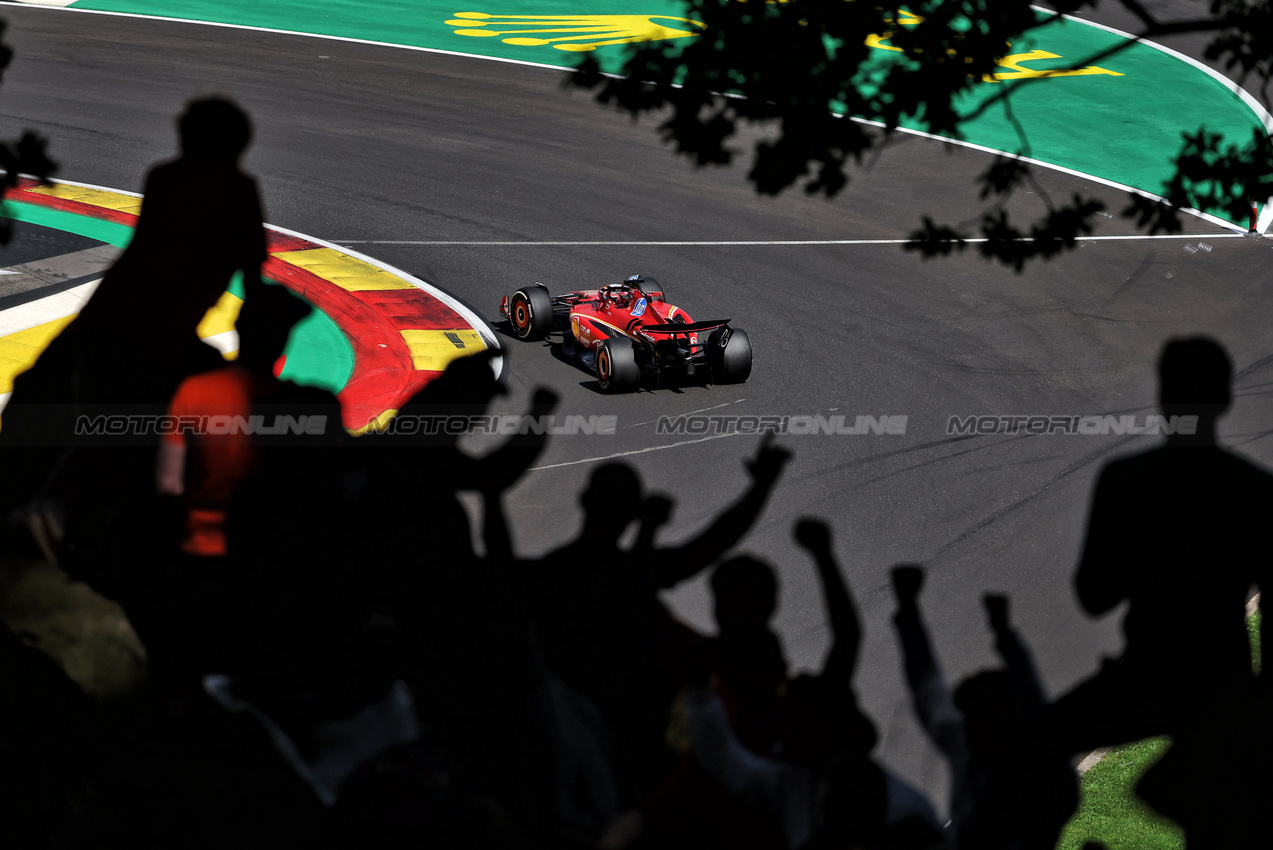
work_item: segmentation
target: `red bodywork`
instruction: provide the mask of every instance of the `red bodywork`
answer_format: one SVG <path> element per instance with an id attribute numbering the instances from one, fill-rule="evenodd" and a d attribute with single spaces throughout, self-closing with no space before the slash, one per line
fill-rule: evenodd
<path id="1" fill-rule="evenodd" d="M 521 289 L 502 299 L 499 313 L 508 320 L 513 335 L 528 341 L 545 338 L 550 331 L 562 332 L 562 353 L 579 359 L 587 368 L 595 370 L 603 392 L 635 390 L 643 375 L 660 375 L 669 370 L 693 376 L 702 368 L 713 382 L 735 383 L 745 380 L 751 369 L 751 352 L 745 333 L 730 328 L 728 319 L 696 322 L 680 308 L 667 303 L 655 280 L 634 275 L 622 283 L 552 297 L 541 283 Z"/>
<path id="2" fill-rule="evenodd" d="M 645 292 L 633 286 L 625 301 L 611 288 L 576 292 L 562 297 L 569 305 L 567 328 L 578 345 L 593 352 L 608 337 L 625 336 L 652 341 L 669 338 L 671 334 L 645 331 L 645 327 L 692 322 L 691 317 L 681 309 L 665 302 L 661 291 Z M 689 345 L 698 345 L 697 333 L 689 335 Z"/>

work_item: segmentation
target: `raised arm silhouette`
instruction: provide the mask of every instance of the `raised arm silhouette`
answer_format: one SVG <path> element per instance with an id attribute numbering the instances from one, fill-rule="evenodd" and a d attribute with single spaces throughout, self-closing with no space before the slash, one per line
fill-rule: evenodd
<path id="1" fill-rule="evenodd" d="M 892 581 L 898 606 L 894 621 L 902 647 L 905 676 L 919 722 L 947 760 L 951 777 L 947 843 L 958 850 L 1051 850 L 1077 805 L 1077 778 L 1064 758 L 1052 758 L 1038 768 L 1038 781 L 1023 786 L 1019 779 L 1026 738 L 1033 718 L 1042 710 L 1047 701 L 1026 645 L 1010 624 L 1007 597 L 989 594 L 984 598 L 986 616 L 1005 667 L 974 673 L 952 689 L 946 681 L 932 647 L 918 602 L 924 579 L 922 567 L 907 565 L 893 568 Z"/>
<path id="2" fill-rule="evenodd" d="M 876 847 L 929 847 L 941 841 L 932 808 L 922 796 L 888 773 L 869 756 L 878 738 L 873 724 L 859 708 L 851 685 L 862 631 L 853 601 L 834 556 L 830 530 L 824 522 L 805 518 L 796 525 L 795 537 L 815 560 L 831 632 L 830 650 L 820 672 L 796 677 L 780 688 L 780 736 L 768 742 L 757 733 L 755 716 L 765 705 L 757 688 L 752 688 L 750 714 L 732 692 L 737 686 L 730 679 L 748 681 L 728 654 L 718 653 L 718 672 L 709 679 L 701 671 L 691 679 L 685 695 L 691 751 L 704 771 L 746 807 L 753 817 L 779 831 L 780 845 L 791 848 Z M 772 595 L 755 562 L 734 558 L 717 568 L 756 574 L 745 605 L 718 593 L 716 602 L 722 648 L 738 638 L 726 634 L 741 627 L 730 622 L 734 617 L 750 623 L 752 633 L 768 618 Z M 768 651 L 752 652 L 755 661 L 767 660 Z M 713 581 L 714 588 L 730 585 Z M 765 645 L 752 637 L 751 645 Z"/>

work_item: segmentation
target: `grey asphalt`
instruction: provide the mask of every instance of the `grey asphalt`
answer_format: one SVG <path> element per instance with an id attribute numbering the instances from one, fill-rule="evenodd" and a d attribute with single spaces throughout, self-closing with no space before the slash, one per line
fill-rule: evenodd
<path id="1" fill-rule="evenodd" d="M 570 540 L 581 519 L 575 497 L 599 459 L 624 455 L 650 487 L 679 500 L 666 542 L 686 540 L 747 486 L 742 460 L 759 442 L 749 435 L 705 440 L 655 434 L 658 417 L 688 414 L 907 416 L 906 434 L 790 436 L 780 440 L 796 454 L 768 509 L 739 547 L 773 561 L 782 576 L 781 630 L 793 667 L 816 668 L 828 639 L 812 565 L 790 540 L 793 522 L 805 514 L 827 518 L 867 628 L 857 681 L 862 702 L 881 730 L 883 760 L 945 802 L 946 768 L 911 719 L 892 630 L 888 568 L 899 562 L 920 562 L 930 570 L 923 603 L 950 680 L 996 663 L 978 603 L 987 590 L 1010 593 L 1013 612 L 1054 694 L 1080 679 L 1119 646 L 1116 615 L 1093 623 L 1078 610 L 1070 585 L 1093 479 L 1105 459 L 1154 444 L 1153 437 L 997 435 L 955 439 L 946 432 L 950 416 L 1154 414 L 1153 364 L 1159 348 L 1172 334 L 1209 333 L 1226 343 L 1237 365 L 1235 408 L 1222 424 L 1222 440 L 1260 462 L 1273 463 L 1273 358 L 1262 312 L 1269 299 L 1269 243 L 1191 219 L 1188 239 L 1094 241 L 1019 275 L 968 254 L 926 262 L 894 245 L 570 246 L 388 243 L 749 241 L 901 239 L 926 215 L 956 223 L 974 220 L 982 208 L 973 179 L 993 161 L 988 154 L 903 136 L 854 175 L 851 186 L 832 202 L 792 193 L 776 199 L 757 197 L 744 183 L 745 166 L 697 171 L 659 144 L 654 121 L 632 122 L 563 89 L 561 72 L 458 57 L 269 34 L 33 9 L 5 8 L 16 57 L 0 89 L 8 135 L 28 126 L 48 134 L 63 178 L 137 191 L 147 166 L 174 153 L 173 118 L 190 96 L 216 90 L 237 98 L 254 116 L 258 136 L 245 166 L 260 178 L 270 222 L 355 248 L 439 284 L 495 320 L 499 295 L 536 280 L 562 292 L 647 273 L 696 318 L 730 318 L 750 333 L 756 370 L 744 386 L 666 389 L 613 398 L 598 394 L 592 377 L 541 345 L 509 342 L 510 391 L 497 412 L 521 410 L 535 386 L 548 385 L 562 395 L 561 414 L 617 416 L 615 435 L 558 439 L 507 499 L 517 546 L 531 556 Z M 1109 213 L 1097 235 L 1132 235 L 1121 192 L 1043 170 L 1010 206 L 1025 215 L 1043 211 L 1042 199 L 1086 192 L 1105 200 Z M 711 628 L 706 584 L 698 580 L 669 597 L 689 623 Z"/>
<path id="2" fill-rule="evenodd" d="M 13 240 L 3 251 L 5 273 L 0 278 L 0 311 L 20 306 L 76 287 L 100 279 L 101 273 L 120 254 L 117 248 L 65 233 L 25 223 L 17 223 Z M 68 248 L 79 244 L 90 246 L 67 252 Z"/>

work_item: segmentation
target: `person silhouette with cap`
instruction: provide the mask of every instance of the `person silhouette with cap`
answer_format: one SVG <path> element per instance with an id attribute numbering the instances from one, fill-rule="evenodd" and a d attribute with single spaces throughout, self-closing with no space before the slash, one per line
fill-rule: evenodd
<path id="1" fill-rule="evenodd" d="M 206 346 L 200 346 L 194 332 L 202 317 L 217 301 L 237 273 L 247 282 L 258 280 L 267 254 L 262 208 L 256 181 L 240 170 L 239 162 L 251 139 L 251 123 L 245 112 L 225 97 L 207 97 L 191 101 L 178 120 L 180 157 L 154 167 L 145 180 L 143 205 L 132 242 L 106 274 L 74 325 L 83 337 L 86 360 L 95 361 L 102 349 L 120 350 L 134 361 L 131 375 L 96 368 L 91 374 L 100 379 L 85 391 L 104 400 L 149 400 L 148 384 L 154 383 L 154 394 L 165 400 L 193 363 L 207 363 Z"/>

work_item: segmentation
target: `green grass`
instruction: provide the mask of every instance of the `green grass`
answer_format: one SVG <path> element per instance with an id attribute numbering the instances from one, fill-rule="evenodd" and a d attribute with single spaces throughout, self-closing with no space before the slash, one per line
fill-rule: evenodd
<path id="1" fill-rule="evenodd" d="M 1260 611 L 1257 610 L 1252 616 L 1248 618 L 1247 627 L 1252 649 L 1252 659 L 1253 671 L 1258 674 L 1261 668 L 1260 626 L 1261 618 Z"/>
<path id="2" fill-rule="evenodd" d="M 1146 770 L 1166 752 L 1170 745 L 1170 738 L 1161 737 L 1138 742 L 1112 750 L 1082 777 L 1080 807 L 1062 834 L 1056 850 L 1080 850 L 1086 841 L 1099 841 L 1111 850 L 1184 850 L 1184 834 L 1173 822 L 1159 817 L 1135 796 L 1134 787 Z M 1259 632 L 1260 616 L 1258 610 L 1248 621 L 1248 633 L 1251 644 L 1253 669 L 1258 672 L 1261 662 Z"/>
<path id="3" fill-rule="evenodd" d="M 1184 846 L 1183 832 L 1170 821 L 1158 817 L 1135 797 L 1133 789 L 1143 773 L 1167 751 L 1171 739 L 1161 737 L 1138 742 L 1112 750 L 1082 777 L 1080 808 L 1065 829 L 1057 846 L 1059 850 L 1080 850 L 1086 841 L 1095 840 L 1103 843 L 1111 850 L 1181 850 Z"/>

